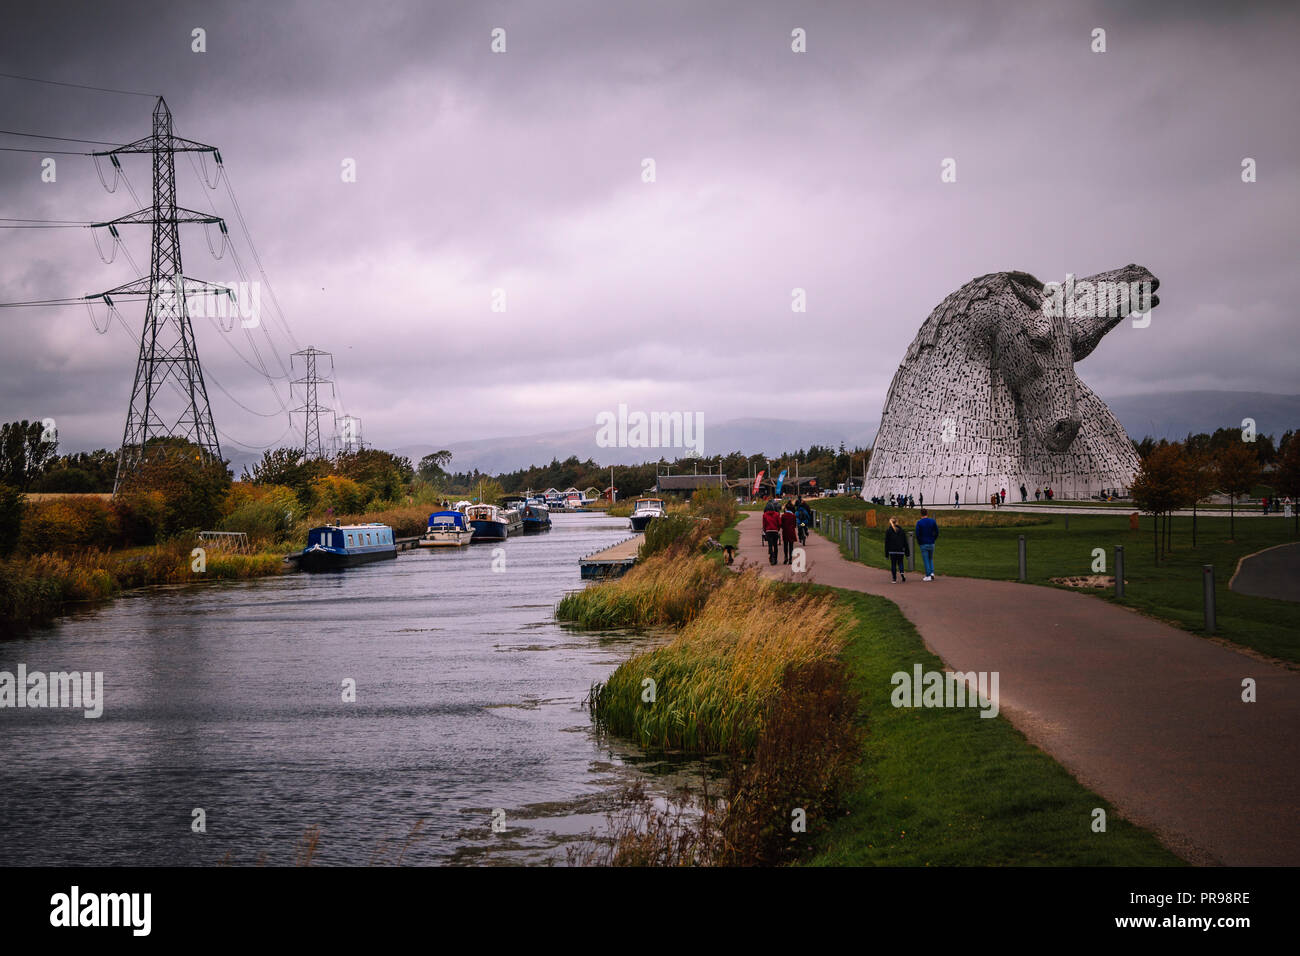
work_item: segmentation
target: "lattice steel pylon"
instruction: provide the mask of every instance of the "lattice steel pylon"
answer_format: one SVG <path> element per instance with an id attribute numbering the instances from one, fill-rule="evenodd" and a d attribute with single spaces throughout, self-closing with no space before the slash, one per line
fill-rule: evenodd
<path id="1" fill-rule="evenodd" d="M 309 459 L 326 457 L 321 439 L 319 421 L 322 410 L 318 398 L 318 385 L 329 384 L 333 396 L 333 382 L 331 378 L 321 378 L 317 376 L 317 358 L 322 355 L 330 358 L 331 374 L 333 370 L 331 353 L 322 351 L 310 346 L 291 355 L 291 363 L 294 358 L 302 357 L 306 366 L 304 378 L 292 380 L 292 385 L 305 386 L 304 404 L 298 408 L 292 409 L 290 413 L 305 413 L 304 436 L 304 456 Z"/>
<path id="2" fill-rule="evenodd" d="M 174 162 L 174 152 L 214 152 L 216 148 L 177 137 L 172 133 L 172 114 L 161 96 L 154 109 L 152 135 L 95 156 L 148 153 L 153 157 L 153 206 L 96 226 L 147 224 L 152 225 L 151 274 L 93 297 L 111 302 L 111 296 L 146 295 L 147 305 L 135 377 L 119 458 L 114 492 L 143 458 L 148 441 L 162 436 L 186 438 L 214 460 L 222 457 L 197 352 L 186 299 L 194 294 L 230 294 L 225 287 L 188 278 L 183 275 L 178 228 L 181 223 L 222 223 L 221 218 L 177 207 Z M 163 395 L 163 389 L 170 381 L 180 396 Z"/>

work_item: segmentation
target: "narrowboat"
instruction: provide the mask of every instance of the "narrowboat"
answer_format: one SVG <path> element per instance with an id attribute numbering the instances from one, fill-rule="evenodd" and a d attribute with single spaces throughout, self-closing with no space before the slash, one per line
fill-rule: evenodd
<path id="1" fill-rule="evenodd" d="M 301 553 L 298 567 L 309 572 L 338 570 L 377 560 L 396 558 L 397 552 L 392 528 L 378 523 L 341 526 L 324 526 L 312 529 L 308 533 L 307 545 Z"/>
<path id="2" fill-rule="evenodd" d="M 459 511 L 440 511 L 429 515 L 427 530 L 417 543 L 420 547 L 458 547 L 469 543 L 473 535 L 473 530 L 468 523 L 464 514 Z"/>
<path id="3" fill-rule="evenodd" d="M 543 504 L 534 501 L 526 503 L 522 512 L 522 530 L 526 532 L 545 531 L 551 529 L 551 519 L 549 509 Z"/>
<path id="4" fill-rule="evenodd" d="M 637 532 L 644 531 L 652 519 L 666 516 L 667 511 L 663 499 L 655 498 L 638 498 L 630 518 L 632 530 Z"/>
<path id="5" fill-rule="evenodd" d="M 522 531 L 522 517 L 517 510 L 500 508 L 494 505 L 484 504 L 470 504 L 464 510 L 465 516 L 473 530 L 471 542 L 505 540 L 510 534 Z"/>

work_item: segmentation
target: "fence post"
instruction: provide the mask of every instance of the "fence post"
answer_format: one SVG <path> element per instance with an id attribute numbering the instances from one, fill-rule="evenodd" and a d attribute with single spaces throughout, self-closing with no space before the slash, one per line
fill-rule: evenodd
<path id="1" fill-rule="evenodd" d="M 1023 582 L 1027 580 L 1026 541 L 1025 535 L 1018 535 L 1018 542 L 1019 574 L 1019 580 Z"/>
<path id="2" fill-rule="evenodd" d="M 1123 546 L 1115 546 L 1114 555 L 1115 593 L 1116 598 L 1124 598 L 1124 550 Z"/>
<path id="3" fill-rule="evenodd" d="M 1205 631 L 1210 634 L 1214 633 L 1216 628 L 1215 611 L 1215 596 L 1214 573 L 1213 565 L 1208 564 L 1203 566 L 1204 616 Z"/>
<path id="4" fill-rule="evenodd" d="M 906 531 L 908 544 L 908 550 L 906 564 L 908 571 L 915 571 L 915 555 L 916 549 L 914 532 L 911 528 Z"/>

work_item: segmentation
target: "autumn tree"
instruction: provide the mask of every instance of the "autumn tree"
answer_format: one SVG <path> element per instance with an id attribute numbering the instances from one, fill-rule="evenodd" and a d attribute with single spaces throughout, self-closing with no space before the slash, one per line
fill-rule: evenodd
<path id="1" fill-rule="evenodd" d="M 1237 441 L 1220 449 L 1215 456 L 1215 466 L 1216 480 L 1220 491 L 1228 495 L 1230 500 L 1230 538 L 1235 539 L 1235 503 L 1238 498 L 1247 495 L 1259 479 L 1260 467 L 1256 450 L 1253 444 L 1242 441 Z"/>
<path id="2" fill-rule="evenodd" d="M 7 423 L 0 427 L 0 483 L 24 490 L 28 489 L 33 481 L 40 476 L 48 465 L 57 456 L 57 440 L 46 437 L 46 429 L 41 421 L 31 422 L 24 421 Z"/>
<path id="3" fill-rule="evenodd" d="M 1300 536 L 1300 440 L 1289 440 L 1284 442 L 1278 461 L 1274 478 L 1274 484 L 1278 494 L 1291 499 L 1293 516 L 1295 521 L 1295 533 Z"/>
<path id="4" fill-rule="evenodd" d="M 1217 478 L 1213 457 L 1207 449 L 1184 446 L 1183 458 L 1186 470 L 1188 496 L 1193 510 L 1192 523 L 1192 546 L 1196 548 L 1197 520 L 1197 507 L 1199 502 L 1208 498 L 1216 488 Z"/>
<path id="5" fill-rule="evenodd" d="M 1142 461 L 1131 488 L 1131 496 L 1140 509 L 1153 515 L 1154 545 L 1155 561 L 1159 563 L 1161 555 L 1161 516 L 1167 521 L 1170 512 L 1186 502 L 1190 496 L 1188 470 L 1182 447 L 1177 443 L 1166 443 L 1153 448 Z"/>
<path id="6" fill-rule="evenodd" d="M 221 517 L 221 507 L 232 482 L 227 462 L 211 458 L 198 446 L 179 438 L 156 438 L 146 444 L 140 463 L 125 476 L 118 494 L 127 502 L 156 507 L 159 515 L 157 525 L 151 529 L 155 536 L 171 537 L 187 530 L 211 529 Z"/>

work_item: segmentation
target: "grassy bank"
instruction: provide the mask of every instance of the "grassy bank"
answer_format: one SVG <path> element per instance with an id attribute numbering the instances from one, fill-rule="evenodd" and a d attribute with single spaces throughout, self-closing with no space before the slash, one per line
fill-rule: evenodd
<path id="1" fill-rule="evenodd" d="M 46 554 L 0 560 L 0 633 L 13 633 L 54 618 L 72 608 L 107 601 L 123 591 L 145 586 L 260 577 L 287 571 L 282 552 L 239 554 L 207 550 L 204 569 L 196 572 L 190 546 L 176 541 L 156 546 L 109 551 L 86 551 L 63 555 Z"/>
<path id="2" fill-rule="evenodd" d="M 1203 632 L 1202 565 L 1215 566 L 1217 636 L 1283 660 L 1300 663 L 1300 604 L 1236 594 L 1226 586 L 1241 557 L 1294 539 L 1292 522 L 1283 518 L 1238 519 L 1235 540 L 1229 538 L 1230 519 L 1219 516 L 1197 518 L 1197 547 L 1191 547 L 1191 518 L 1172 519 L 1172 550 L 1155 563 L 1152 517 L 1142 514 L 1138 531 L 1130 530 L 1128 515 L 1019 514 L 1006 511 L 963 512 L 944 510 L 932 513 L 941 527 L 936 552 L 937 573 L 1012 581 L 1018 578 L 1018 536 L 1026 536 L 1028 582 L 1057 587 L 1050 579 L 1093 574 L 1094 548 L 1105 552 L 1105 574 L 1111 574 L 1115 545 L 1124 546 L 1126 595 L 1119 603 L 1193 632 Z M 820 501 L 815 505 L 821 512 L 842 515 L 861 528 L 860 559 L 870 566 L 888 568 L 883 551 L 883 533 L 890 515 L 896 515 L 904 528 L 912 527 L 919 516 L 918 510 L 877 508 L 877 528 L 866 527 L 863 501 L 839 497 Z M 1099 600 L 1115 601 L 1113 590 L 1088 589 Z"/>
<path id="3" fill-rule="evenodd" d="M 624 820 L 612 849 L 600 861 L 650 865 L 686 859 L 679 847 L 690 846 L 689 862 L 803 862 L 819 865 L 1172 865 L 1181 862 L 1150 834 L 1119 819 L 1109 805 L 1032 745 L 1003 718 L 981 719 L 978 709 L 896 709 L 890 705 L 891 675 L 920 664 L 927 669 L 943 669 L 896 606 L 883 598 L 827 588 L 766 583 L 753 574 L 722 573 L 708 557 L 676 554 L 651 558 L 624 577 L 566 597 L 558 616 L 607 626 L 656 624 L 680 628 L 670 644 L 630 658 L 591 693 L 592 717 L 599 728 L 649 747 L 735 756 L 723 812 L 704 815 L 699 825 L 717 832 L 688 833 L 682 820 L 644 809 L 634 827 Z M 1089 827 L 1095 807 L 1107 809 L 1107 833 L 1095 834 Z M 790 823 L 794 809 L 807 813 L 807 832 L 795 834 Z M 658 845 L 654 832 L 676 842 Z"/>
<path id="4" fill-rule="evenodd" d="M 698 608 L 685 617 L 687 623 L 671 644 L 627 660 L 605 683 L 594 686 L 590 700 L 592 718 L 599 728 L 637 741 L 641 746 L 706 753 L 752 752 L 758 741 L 765 713 L 779 694 L 787 671 L 835 659 L 843 644 L 843 627 L 830 600 L 769 587 L 753 572 L 734 576 L 707 558 L 694 558 L 663 572 L 648 564 L 649 579 L 682 578 L 693 594 L 702 593 L 702 584 L 720 579 Z M 646 689 L 653 687 L 654 701 L 646 701 Z M 597 607 L 607 607 L 604 597 L 596 597 Z"/>
<path id="5" fill-rule="evenodd" d="M 892 602 L 880 597 L 836 589 L 831 592 L 852 621 L 842 656 L 868 728 L 853 786 L 845 803 L 847 814 L 834 820 L 805 860 L 814 865 L 1066 865 L 1145 866 L 1174 865 L 1182 862 L 1149 833 L 1122 820 L 1106 801 L 1077 782 L 1064 768 L 1032 745 L 1003 717 L 985 719 L 976 708 L 894 708 L 890 702 L 890 675 L 919 663 L 927 670 L 943 670 L 941 660 L 926 650 L 915 629 Z M 1107 832 L 1091 832 L 1092 811 L 1099 806 L 1107 810 Z"/>

